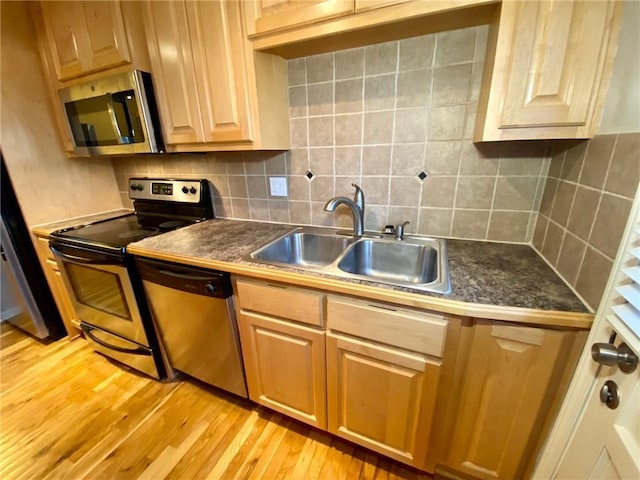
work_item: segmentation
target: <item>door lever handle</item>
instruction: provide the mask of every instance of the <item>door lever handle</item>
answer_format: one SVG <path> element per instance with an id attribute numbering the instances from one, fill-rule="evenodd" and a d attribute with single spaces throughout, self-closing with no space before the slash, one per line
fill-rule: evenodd
<path id="1" fill-rule="evenodd" d="M 609 343 L 594 343 L 591 348 L 591 355 L 593 360 L 600 364 L 611 366 L 618 365 L 621 371 L 625 373 L 632 373 L 638 365 L 638 358 L 634 352 L 625 343 L 621 343 L 618 347 Z"/>

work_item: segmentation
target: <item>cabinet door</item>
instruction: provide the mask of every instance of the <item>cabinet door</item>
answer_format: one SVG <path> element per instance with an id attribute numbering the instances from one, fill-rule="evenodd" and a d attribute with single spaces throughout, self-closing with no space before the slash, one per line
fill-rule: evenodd
<path id="1" fill-rule="evenodd" d="M 185 2 L 165 2 L 147 1 L 145 7 L 145 28 L 153 74 L 154 88 L 158 102 L 165 143 L 172 144 L 204 142 L 204 133 L 201 118 L 200 102 L 197 91 L 194 62 Z"/>
<path id="2" fill-rule="evenodd" d="M 354 12 L 354 0 L 256 0 L 255 5 L 255 29 L 250 29 L 249 34 L 263 34 L 287 29 L 348 14 Z"/>
<path id="3" fill-rule="evenodd" d="M 327 332 L 327 374 L 328 428 L 330 432 L 407 464 L 423 468 L 428 444 L 440 371 L 440 361 L 428 359 L 424 356 L 334 334 Z"/>
<path id="4" fill-rule="evenodd" d="M 246 142 L 252 140 L 252 126 L 250 122 L 250 104 L 246 63 L 245 37 L 241 19 L 240 3 L 232 1 L 187 2 L 187 13 L 194 58 L 195 70 L 202 111 L 205 134 L 205 141 L 216 143 Z"/>
<path id="5" fill-rule="evenodd" d="M 66 80 L 91 72 L 130 62 L 130 58 L 120 6 L 119 2 L 98 1 L 92 2 L 56 1 L 52 2 L 41 2 L 46 34 L 58 80 Z"/>
<path id="6" fill-rule="evenodd" d="M 326 429 L 325 371 L 325 345 L 324 332 L 310 328 L 281 321 L 259 314 L 241 310 L 238 320 L 249 393 L 252 400 L 287 415 L 322 429 Z"/>
<path id="7" fill-rule="evenodd" d="M 475 141 L 547 138 L 585 138 L 595 133 L 605 97 L 616 45 L 622 3 L 613 1 L 592 2 L 560 0 L 540 1 L 503 1 L 496 36 L 490 45 L 488 57 L 494 53 L 493 71 L 485 73 L 485 83 L 480 101 L 479 114 Z M 481 117 L 486 107 L 486 118 Z"/>
<path id="8" fill-rule="evenodd" d="M 479 478 L 497 478 L 508 479 L 522 477 L 535 440 L 531 433 L 543 423 L 550 399 L 554 397 L 559 377 L 558 372 L 563 372 L 571 347 L 571 333 L 519 326 L 511 326 L 480 321 L 475 326 L 466 368 L 455 430 L 449 450 L 448 466 Z"/>

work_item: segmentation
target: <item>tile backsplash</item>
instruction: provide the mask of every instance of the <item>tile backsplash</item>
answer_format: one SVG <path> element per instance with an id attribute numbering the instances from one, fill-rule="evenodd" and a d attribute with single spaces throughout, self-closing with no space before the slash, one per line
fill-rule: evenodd
<path id="1" fill-rule="evenodd" d="M 542 255 L 589 304 L 594 310 L 598 307 L 611 270 L 636 192 L 640 178 L 640 133 L 598 135 L 589 141 L 575 142 L 558 142 L 554 145 L 547 179 L 533 238 L 533 245 Z"/>
<path id="2" fill-rule="evenodd" d="M 471 140 L 483 65 L 488 27 L 484 26 L 439 33 L 289 61 L 289 99 L 292 150 L 285 152 L 241 152 L 113 158 L 113 163 L 124 204 L 128 203 L 126 179 L 133 175 L 208 177 L 214 185 L 217 216 L 316 225 L 352 226 L 349 212 L 342 206 L 334 214 L 323 211 L 324 203 L 335 195 L 353 196 L 352 181 L 363 187 L 366 199 L 366 229 L 378 230 L 387 224 L 411 221 L 406 231 L 441 236 L 516 242 L 531 242 L 549 165 L 550 144 L 546 142 L 521 142 L 474 145 Z M 272 197 L 268 189 L 269 176 L 286 176 L 289 197 Z"/>

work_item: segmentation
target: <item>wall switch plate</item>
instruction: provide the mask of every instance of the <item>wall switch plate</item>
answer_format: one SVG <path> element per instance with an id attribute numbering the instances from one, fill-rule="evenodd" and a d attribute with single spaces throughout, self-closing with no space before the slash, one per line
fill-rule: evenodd
<path id="1" fill-rule="evenodd" d="M 269 177 L 270 189 L 270 196 L 278 196 L 287 197 L 287 185 L 285 177 Z"/>

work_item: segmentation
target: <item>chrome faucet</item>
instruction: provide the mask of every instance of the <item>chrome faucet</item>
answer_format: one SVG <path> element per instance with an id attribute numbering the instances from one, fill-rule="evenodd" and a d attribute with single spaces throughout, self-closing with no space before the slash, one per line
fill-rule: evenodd
<path id="1" fill-rule="evenodd" d="M 404 237 L 404 231 L 406 226 L 411 222 L 407 221 L 406 221 L 401 224 L 396 225 L 394 231 L 395 235 L 394 236 L 395 239 L 402 241 Z"/>
<path id="2" fill-rule="evenodd" d="M 354 236 L 362 236 L 364 232 L 364 213 L 365 205 L 364 194 L 361 188 L 353 182 L 352 185 L 356 190 L 353 200 L 343 196 L 334 197 L 327 202 L 324 208 L 325 211 L 334 212 L 338 205 L 343 204 L 347 206 L 351 211 L 353 218 L 354 227 L 353 228 L 353 232 Z"/>

